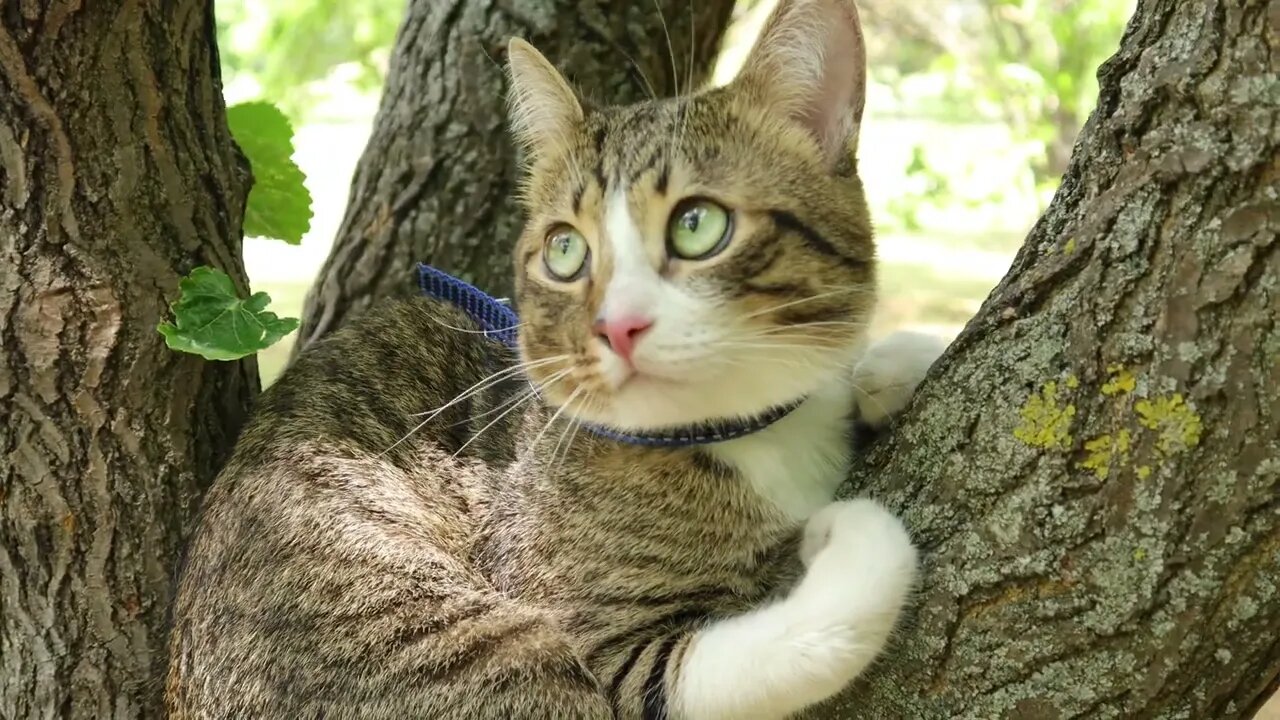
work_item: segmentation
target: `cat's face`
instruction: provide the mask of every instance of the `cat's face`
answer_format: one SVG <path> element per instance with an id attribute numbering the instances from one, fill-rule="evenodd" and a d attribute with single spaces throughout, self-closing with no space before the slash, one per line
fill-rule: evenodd
<path id="1" fill-rule="evenodd" d="M 583 110 L 558 77 L 522 78 L 513 56 L 514 81 L 544 92 L 533 112 L 560 112 L 530 142 L 533 160 L 524 186 L 527 221 L 515 253 L 521 353 L 543 397 L 573 416 L 623 429 L 650 429 L 714 419 L 750 416 L 806 395 L 849 368 L 874 303 L 873 245 L 861 184 L 854 171 L 848 129 L 856 135 L 859 89 L 854 109 L 837 93 L 838 107 L 816 127 L 805 119 L 816 109 L 804 104 L 803 113 L 779 111 L 778 99 L 751 74 L 786 15 L 773 20 L 738 85 L 689 97 L 618 108 Z M 844 0 L 806 0 L 798 5 L 843 9 Z"/>

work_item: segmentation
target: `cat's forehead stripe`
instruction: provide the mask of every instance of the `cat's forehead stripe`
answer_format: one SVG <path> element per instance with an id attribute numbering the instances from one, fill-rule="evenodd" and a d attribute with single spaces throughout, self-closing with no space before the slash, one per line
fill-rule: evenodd
<path id="1" fill-rule="evenodd" d="M 616 183 L 633 185 L 650 172 L 654 173 L 654 188 L 665 195 L 670 181 L 672 156 L 690 128 L 685 123 L 689 99 L 677 100 L 664 100 L 628 109 L 625 113 L 602 113 L 593 117 L 594 125 L 586 134 L 586 149 L 594 154 L 593 177 L 603 197 L 608 197 Z M 573 196 L 575 213 L 581 212 L 581 196 L 587 192 L 587 187 L 575 188 Z"/>
<path id="2" fill-rule="evenodd" d="M 606 155 L 605 150 L 605 146 L 608 135 L 608 128 L 602 124 L 596 131 L 594 135 L 594 147 L 596 155 L 596 162 L 594 170 L 594 176 L 603 194 L 607 189 L 607 179 L 605 165 Z"/>

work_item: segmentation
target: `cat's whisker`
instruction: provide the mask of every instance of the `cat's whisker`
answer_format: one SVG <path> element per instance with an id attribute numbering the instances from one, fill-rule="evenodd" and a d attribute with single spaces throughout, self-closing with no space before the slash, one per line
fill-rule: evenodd
<path id="1" fill-rule="evenodd" d="M 674 51 L 667 23 L 661 7 L 660 0 L 653 0 L 653 4 L 659 16 L 659 18 L 665 37 L 672 69 L 673 97 L 680 97 L 679 78 Z"/>
<path id="2" fill-rule="evenodd" d="M 566 425 L 566 427 L 557 441 L 556 445 L 552 452 L 550 465 L 554 467 L 558 471 L 562 465 L 563 461 L 567 458 L 571 450 L 572 444 L 578 430 L 581 426 L 581 420 L 577 417 L 573 417 Z M 566 434 L 569 434 L 569 440 L 565 447 L 564 454 L 560 456 L 559 452 L 561 444 L 565 439 Z M 584 398 L 584 404 L 585 404 L 588 398 Z"/>
<path id="3" fill-rule="evenodd" d="M 575 418 L 574 423 L 574 428 L 566 445 L 566 450 L 565 455 L 561 460 L 561 464 L 567 458 L 571 447 L 583 426 L 583 422 L 579 418 Z"/>
<path id="4" fill-rule="evenodd" d="M 465 418 L 455 423 L 450 424 L 448 427 L 457 427 L 470 424 L 508 408 L 513 404 L 525 400 L 528 396 L 538 394 L 538 389 L 532 388 L 524 394 L 516 394 L 491 409 L 477 415 Z"/>
<path id="5" fill-rule="evenodd" d="M 850 362 L 843 361 L 836 359 L 828 359 L 828 354 L 824 353 L 819 356 L 797 356 L 793 355 L 785 357 L 770 355 L 756 356 L 752 357 L 753 362 L 765 362 L 813 370 L 827 370 L 838 369 L 844 366 L 851 366 Z M 716 344 L 718 349 L 775 351 L 780 350 L 814 350 L 813 346 L 806 346 L 790 344 L 758 343 L 734 342 L 729 341 Z"/>
<path id="6" fill-rule="evenodd" d="M 635 59 L 623 49 L 620 43 L 614 41 L 614 48 L 624 56 L 635 70 L 643 83 L 643 88 L 650 100 L 657 100 L 656 91 L 643 69 Z"/>
<path id="7" fill-rule="evenodd" d="M 818 338 L 805 334 L 798 334 L 792 335 L 777 333 L 772 334 L 734 335 L 716 341 L 715 345 L 728 344 L 734 344 L 761 349 L 788 349 L 826 353 L 843 348 L 846 344 L 826 338 Z"/>
<path id="8" fill-rule="evenodd" d="M 757 349 L 778 349 L 812 351 L 820 351 L 832 349 L 828 346 L 823 346 L 816 343 L 806 342 L 798 342 L 810 339 L 799 335 L 793 338 L 773 336 L 769 337 L 743 336 L 731 336 L 715 342 L 714 347 L 730 346 Z M 789 339 L 796 342 L 787 342 Z"/>
<path id="9" fill-rule="evenodd" d="M 526 325 L 528 323 L 521 322 L 511 326 L 507 327 L 490 330 L 474 329 L 464 328 L 451 325 L 437 318 L 432 317 L 433 322 L 447 329 L 466 334 L 475 334 L 488 335 L 515 330 Z"/>
<path id="10" fill-rule="evenodd" d="M 786 328 L 766 329 L 744 334 L 736 334 L 726 339 L 741 340 L 759 340 L 774 339 L 799 341 L 808 343 L 815 347 L 828 348 L 836 348 L 842 346 L 855 337 L 866 328 L 853 325 L 819 331 L 818 327 L 808 331 L 804 328 L 798 328 L 790 327 Z"/>
<path id="11" fill-rule="evenodd" d="M 845 283 L 833 284 L 818 283 L 813 286 L 817 289 L 822 291 L 831 290 L 856 289 L 869 294 L 878 294 L 874 285 L 868 286 L 852 286 Z"/>
<path id="12" fill-rule="evenodd" d="M 557 458 L 559 454 L 561 446 L 570 430 L 576 422 L 576 417 L 565 424 L 565 428 L 557 440 L 551 454 L 548 466 L 558 468 Z"/>
<path id="13" fill-rule="evenodd" d="M 770 358 L 763 361 L 757 361 L 751 366 L 757 368 L 766 365 L 772 365 L 804 372 L 816 372 L 820 370 L 824 371 L 828 369 L 816 367 L 804 362 L 779 358 Z M 744 365 L 738 365 L 740 368 Z"/>
<path id="14" fill-rule="evenodd" d="M 871 323 L 867 321 L 837 320 L 828 320 L 826 321 L 813 321 L 773 327 L 768 330 L 791 330 L 812 327 L 835 327 L 839 326 L 863 329 L 870 327 Z"/>
<path id="15" fill-rule="evenodd" d="M 536 361 L 519 363 L 494 373 L 472 386 L 439 408 L 411 415 L 413 417 L 426 416 L 399 439 L 380 453 L 379 457 L 389 452 L 407 440 L 424 427 L 436 417 L 450 407 L 521 372 L 555 362 L 563 362 L 570 358 L 566 354 L 542 359 Z"/>
<path id="16" fill-rule="evenodd" d="M 472 443 L 479 438 L 492 427 L 531 398 L 538 394 L 535 392 L 530 392 L 520 401 L 512 405 L 474 434 L 453 453 L 453 457 L 457 457 Z M 568 368 L 552 376 L 552 379 L 548 379 L 547 384 L 559 379 L 571 372 L 572 368 Z M 570 397 L 578 393 L 578 389 Z"/>
<path id="17" fill-rule="evenodd" d="M 747 319 L 770 313 L 782 309 L 809 302 L 815 301 L 836 295 L 860 290 L 862 288 L 848 287 L 824 292 L 772 306 L 743 315 L 743 319 Z"/>
<path id="18" fill-rule="evenodd" d="M 689 0 L 688 5 L 690 28 L 690 40 L 687 69 L 686 84 L 686 92 L 692 92 L 695 67 L 696 53 L 696 13 L 693 6 L 693 0 Z"/>
<path id="19" fill-rule="evenodd" d="M 675 128 L 675 138 L 672 147 L 672 153 L 682 145 L 687 130 L 689 113 L 687 104 L 681 104 L 678 108 L 678 119 Z"/>
<path id="20" fill-rule="evenodd" d="M 476 44 L 480 51 L 490 62 L 499 73 L 505 73 L 506 69 L 503 64 L 497 61 L 490 52 L 486 43 L 480 37 L 476 37 L 475 40 Z"/>
<path id="21" fill-rule="evenodd" d="M 428 415 L 433 417 L 449 407 L 513 375 L 523 371 L 530 370 L 556 362 L 562 362 L 572 359 L 569 355 L 564 354 L 532 361 L 519 363 L 502 369 L 490 375 L 471 386 L 440 407 L 413 414 L 413 418 Z"/>
<path id="22" fill-rule="evenodd" d="M 496 407 L 478 415 L 467 418 L 449 426 L 456 427 L 480 420 L 504 409 L 516 402 L 522 402 L 531 395 L 537 395 L 555 382 L 559 381 L 567 374 L 572 372 L 572 367 L 557 372 L 542 382 L 536 382 L 530 381 L 530 390 L 522 395 L 516 395 L 511 399 L 505 400 Z"/>
<path id="23" fill-rule="evenodd" d="M 653 345 L 653 351 L 670 363 L 692 363 L 710 359 L 720 363 L 728 363 L 734 359 L 730 354 L 722 352 L 708 352 L 739 345 L 745 348 L 775 350 L 779 349 L 826 353 L 843 349 L 847 343 L 848 337 L 829 338 L 800 332 L 791 333 L 786 331 L 811 325 L 822 325 L 826 323 L 818 322 L 785 327 L 769 328 L 743 333 L 734 333 L 723 337 L 691 342 Z M 832 325 L 852 327 L 858 329 L 865 328 L 865 323 L 849 323 L 832 321 Z"/>
<path id="24" fill-rule="evenodd" d="M 840 344 L 842 340 L 850 339 L 858 333 L 868 329 L 870 324 L 858 323 L 833 322 L 829 324 L 807 324 L 761 329 L 750 333 L 732 336 L 736 339 L 745 339 L 784 338 L 810 341 L 817 345 L 824 343 L 831 343 Z M 804 331 L 808 329 L 832 331 L 819 334 Z"/>
<path id="25" fill-rule="evenodd" d="M 695 31 L 696 14 L 693 9 L 692 0 L 689 0 L 690 44 L 688 50 L 688 71 L 685 88 L 687 94 L 693 94 L 694 63 L 696 54 Z M 688 115 L 687 106 L 681 106 L 680 119 L 680 126 L 676 141 L 676 148 L 683 143 L 688 124 Z"/>
<path id="26" fill-rule="evenodd" d="M 653 0 L 653 4 L 658 14 L 666 41 L 671 67 L 671 78 L 673 86 L 672 98 L 676 98 L 678 112 L 680 110 L 679 99 L 681 95 L 678 70 L 673 45 L 666 20 L 660 4 L 660 0 Z M 673 125 L 672 132 L 668 142 L 668 157 L 673 158 L 677 143 L 677 126 Z"/>
<path id="27" fill-rule="evenodd" d="M 558 408 L 531 443 L 529 446 L 530 451 L 536 449 L 541 439 L 547 431 L 566 410 L 568 409 L 583 390 L 583 387 L 578 387 L 571 393 L 569 397 L 562 406 Z"/>

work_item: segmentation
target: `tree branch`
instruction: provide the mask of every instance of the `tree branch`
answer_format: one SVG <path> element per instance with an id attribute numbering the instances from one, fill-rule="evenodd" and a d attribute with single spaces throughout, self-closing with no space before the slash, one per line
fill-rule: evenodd
<path id="1" fill-rule="evenodd" d="M 932 372 L 900 426 L 868 454 L 844 494 L 870 493 L 902 511 L 926 551 L 925 578 L 912 626 L 871 677 L 829 708 L 830 716 L 986 718 L 1245 717 L 1263 701 L 1280 667 L 1280 377 L 1276 290 L 1280 285 L 1280 208 L 1274 192 L 1280 177 L 1280 103 L 1273 89 L 1280 62 L 1276 4 L 1234 0 L 1189 4 L 1168 0 L 1143 0 L 1118 52 L 1100 71 L 1101 96 L 1058 194 L 1027 240 L 1008 274 Z"/>

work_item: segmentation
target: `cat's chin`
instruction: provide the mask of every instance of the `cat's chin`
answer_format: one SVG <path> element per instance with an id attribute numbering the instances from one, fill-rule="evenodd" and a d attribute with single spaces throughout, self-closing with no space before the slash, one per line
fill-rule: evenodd
<path id="1" fill-rule="evenodd" d="M 632 372 L 615 388 L 610 396 L 591 405 L 570 408 L 568 414 L 586 422 L 626 431 L 654 431 L 711 422 L 738 420 L 760 416 L 777 407 L 790 404 L 802 399 L 824 384 L 838 380 L 837 376 L 821 373 L 802 378 L 797 376 L 764 378 L 733 377 L 733 372 L 714 380 L 677 380 L 642 372 Z"/>

